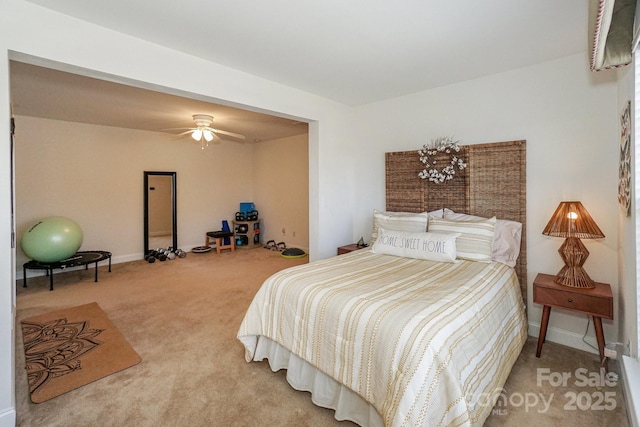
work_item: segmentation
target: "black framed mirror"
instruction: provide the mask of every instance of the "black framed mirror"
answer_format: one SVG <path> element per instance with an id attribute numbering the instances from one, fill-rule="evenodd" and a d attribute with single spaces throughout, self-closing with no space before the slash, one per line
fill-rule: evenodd
<path id="1" fill-rule="evenodd" d="M 176 176 L 176 172 L 168 172 L 144 171 L 144 254 L 146 255 L 150 249 L 174 247 L 172 248 L 177 249 L 177 207 L 176 197 L 177 193 Z"/>

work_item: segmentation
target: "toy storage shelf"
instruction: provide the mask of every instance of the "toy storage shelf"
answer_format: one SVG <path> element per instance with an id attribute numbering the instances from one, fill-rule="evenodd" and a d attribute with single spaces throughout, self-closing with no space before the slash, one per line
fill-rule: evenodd
<path id="1" fill-rule="evenodd" d="M 248 249 L 261 247 L 260 236 L 260 224 L 261 220 L 260 219 L 253 221 L 233 221 L 234 238 L 236 243 L 236 249 Z"/>

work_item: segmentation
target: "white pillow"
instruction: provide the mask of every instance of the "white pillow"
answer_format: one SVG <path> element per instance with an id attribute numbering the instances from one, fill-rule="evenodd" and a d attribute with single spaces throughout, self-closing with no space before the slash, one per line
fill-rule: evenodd
<path id="1" fill-rule="evenodd" d="M 388 212 L 374 210 L 373 221 L 373 226 L 370 244 L 373 245 L 377 238 L 379 228 L 383 228 L 387 230 L 418 232 L 426 232 L 429 217 L 428 213 Z"/>
<path id="2" fill-rule="evenodd" d="M 460 233 L 461 235 L 456 240 L 456 249 L 458 258 L 474 261 L 485 262 L 490 262 L 492 259 L 492 249 L 496 219 L 495 217 L 489 219 L 462 221 L 456 221 L 431 217 L 429 220 L 429 231 L 448 233 Z"/>
<path id="3" fill-rule="evenodd" d="M 447 208 L 443 208 L 437 210 L 426 212 L 429 216 L 432 216 L 438 218 L 445 218 L 447 214 L 452 214 L 455 212 Z"/>
<path id="4" fill-rule="evenodd" d="M 461 234 L 457 233 L 412 232 L 388 230 L 379 227 L 378 232 L 378 237 L 372 248 L 372 252 L 410 258 L 442 262 L 454 262 L 456 259 L 456 238 Z"/>
<path id="5" fill-rule="evenodd" d="M 514 268 L 520 252 L 521 244 L 522 223 L 509 220 L 497 219 L 496 224 L 492 252 L 492 259 Z M 472 220 L 487 219 L 482 217 L 459 213 L 448 210 L 444 214 L 444 219 L 459 220 Z"/>

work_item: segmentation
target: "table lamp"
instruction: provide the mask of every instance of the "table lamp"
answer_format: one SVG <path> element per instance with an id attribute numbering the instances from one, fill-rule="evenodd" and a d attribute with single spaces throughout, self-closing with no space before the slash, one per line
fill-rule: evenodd
<path id="1" fill-rule="evenodd" d="M 571 287 L 584 288 L 595 288 L 594 282 L 582 267 L 589 255 L 589 252 L 580 239 L 591 238 L 601 238 L 605 237 L 602 232 L 582 204 L 578 201 L 563 201 L 559 205 L 541 234 L 566 238 L 558 251 L 565 264 L 555 277 L 554 281 L 559 284 Z"/>

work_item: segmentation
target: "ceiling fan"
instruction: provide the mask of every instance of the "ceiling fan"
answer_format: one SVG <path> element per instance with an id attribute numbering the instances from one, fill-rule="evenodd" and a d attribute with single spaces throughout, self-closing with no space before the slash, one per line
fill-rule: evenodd
<path id="1" fill-rule="evenodd" d="M 193 140 L 201 143 L 201 148 L 203 149 L 208 146 L 209 142 L 218 142 L 222 140 L 219 135 L 225 135 L 242 140 L 246 139 L 244 135 L 218 129 L 212 128 L 211 125 L 213 121 L 213 116 L 204 114 L 196 114 L 192 116 L 196 127 L 194 128 L 186 128 L 187 130 L 179 134 L 179 136 L 190 134 Z"/>

